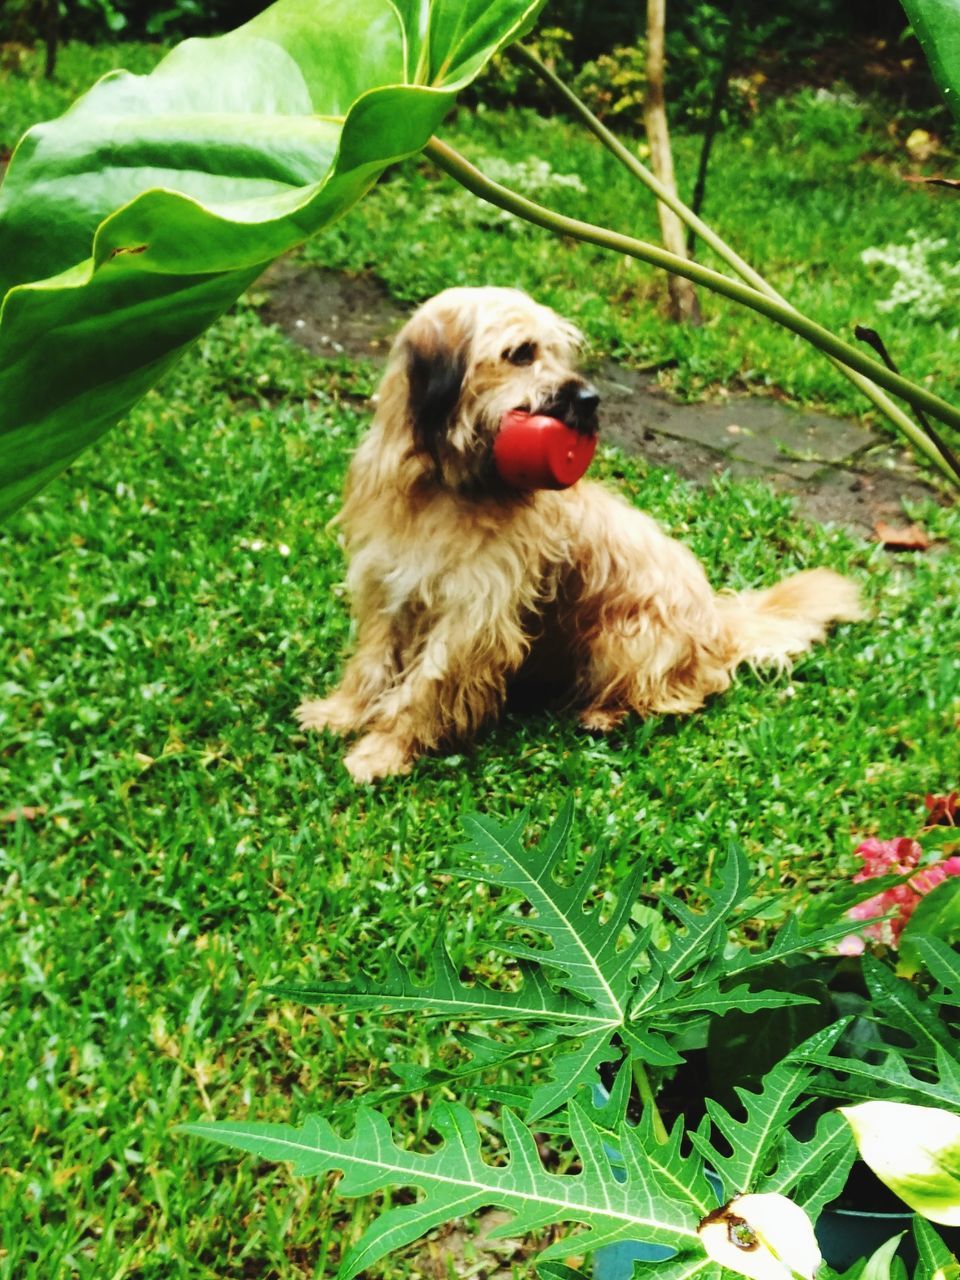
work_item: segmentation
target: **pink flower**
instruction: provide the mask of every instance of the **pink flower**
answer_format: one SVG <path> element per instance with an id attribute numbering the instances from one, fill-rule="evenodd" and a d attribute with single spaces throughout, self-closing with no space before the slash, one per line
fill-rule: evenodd
<path id="1" fill-rule="evenodd" d="M 884 891 L 850 909 L 847 916 L 855 920 L 870 920 L 882 915 L 891 915 L 890 919 L 874 922 L 861 930 L 862 937 L 875 939 L 892 947 L 897 947 L 901 933 L 923 896 L 949 876 L 960 875 L 960 856 L 952 856 L 933 866 L 920 869 L 905 882 Z M 869 837 L 854 851 L 863 861 L 863 869 L 853 876 L 854 883 L 861 883 L 877 877 L 892 874 L 907 876 L 917 865 L 922 852 L 921 846 L 912 839 L 902 837 L 885 841 Z M 852 943 L 851 938 L 844 938 L 839 946 Z M 842 950 L 840 954 L 855 954 L 854 950 Z"/>
<path id="2" fill-rule="evenodd" d="M 921 895 L 927 893 L 948 877 L 960 874 L 960 856 L 954 855 L 937 864 L 919 871 L 916 876 L 911 878 L 910 883 Z"/>
<path id="3" fill-rule="evenodd" d="M 884 841 L 871 837 L 861 843 L 855 851 L 855 855 L 863 860 L 864 868 L 853 877 L 855 883 L 891 873 L 905 874 L 916 866 L 922 851 L 920 845 L 915 841 L 905 837 Z"/>
<path id="4" fill-rule="evenodd" d="M 837 953 L 841 955 L 850 956 L 861 955 L 865 950 L 865 941 L 862 936 L 855 934 L 850 934 L 841 939 L 837 945 Z"/>

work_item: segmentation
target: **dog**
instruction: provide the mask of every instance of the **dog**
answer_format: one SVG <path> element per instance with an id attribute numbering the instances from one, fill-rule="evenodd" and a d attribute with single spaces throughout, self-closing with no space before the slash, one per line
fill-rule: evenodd
<path id="1" fill-rule="evenodd" d="M 569 676 L 572 702 L 585 729 L 609 732 L 629 714 L 691 713 L 729 686 L 739 663 L 785 665 L 824 636 L 829 623 L 863 617 L 857 588 L 850 580 L 823 568 L 802 572 L 766 590 L 715 594 L 692 551 L 663 533 L 654 520 L 596 482 L 580 481 L 565 490 L 514 491 L 499 480 L 491 454 L 503 414 L 518 409 L 550 415 L 583 433 L 596 433 L 599 395 L 574 368 L 581 337 L 575 327 L 515 288 L 483 287 L 448 289 L 425 303 L 404 326 L 392 347 L 373 422 L 350 464 L 339 522 L 344 533 L 357 643 L 338 687 L 325 698 L 303 700 L 296 713 L 301 729 L 359 735 L 344 760 L 357 783 L 407 772 L 420 754 L 467 739 L 501 711 L 511 680 L 532 667 Z"/>

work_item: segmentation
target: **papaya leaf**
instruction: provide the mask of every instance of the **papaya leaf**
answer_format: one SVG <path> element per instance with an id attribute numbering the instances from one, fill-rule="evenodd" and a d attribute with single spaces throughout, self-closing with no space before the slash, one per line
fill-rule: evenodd
<path id="1" fill-rule="evenodd" d="M 585 1273 L 564 1263 L 553 1261 L 538 1261 L 536 1268 L 538 1274 L 542 1280 L 588 1280 Z"/>
<path id="2" fill-rule="evenodd" d="M 679 1017 L 690 1011 L 701 1017 L 705 1013 L 718 1015 L 734 1010 L 744 1013 L 751 1013 L 767 1009 L 817 1003 L 811 997 L 800 994 L 770 990 L 752 991 L 747 985 L 743 984 L 727 990 L 683 992 L 672 1000 L 668 999 L 658 1003 L 658 1017 L 665 1018 L 669 1015 Z"/>
<path id="3" fill-rule="evenodd" d="M 727 969 L 729 976 L 743 973 L 763 965 L 795 955 L 821 949 L 850 934 L 850 920 L 844 919 L 814 931 L 802 929 L 796 917 L 790 915 L 764 951 L 751 951 L 743 947 L 738 954 L 730 959 Z"/>
<path id="4" fill-rule="evenodd" d="M 938 1047 L 931 1070 L 935 1069 L 935 1079 L 921 1074 L 909 1067 L 899 1049 L 887 1045 L 884 1060 L 877 1064 L 856 1058 L 833 1056 L 826 1052 L 809 1052 L 804 1055 L 809 1064 L 826 1068 L 837 1075 L 821 1075 L 817 1081 L 820 1094 L 850 1100 L 872 1100 L 882 1091 L 884 1097 L 906 1101 L 927 1101 L 960 1109 L 960 1065 L 944 1050 Z"/>
<path id="5" fill-rule="evenodd" d="M 954 1007 L 960 1005 L 960 956 L 955 949 L 942 939 L 937 937 L 918 936 L 914 940 L 914 948 L 917 958 L 939 985 L 931 994 L 930 1000 L 939 1005 L 946 1005 Z"/>
<path id="6" fill-rule="evenodd" d="M 937 1273 L 956 1265 L 956 1259 L 935 1228 L 926 1219 L 915 1213 L 912 1222 L 913 1233 L 917 1248 L 918 1262 L 914 1280 L 933 1280 Z"/>
<path id="7" fill-rule="evenodd" d="M 639 1140 L 660 1183 L 679 1202 L 688 1202 L 699 1220 L 717 1206 L 717 1197 L 704 1172 L 703 1163 L 695 1149 L 687 1155 L 682 1154 L 684 1127 L 681 1121 L 677 1120 L 665 1143 L 659 1140 L 654 1129 L 652 1109 L 646 1108 L 637 1129 Z"/>
<path id="8" fill-rule="evenodd" d="M 391 954 L 386 981 L 372 982 L 358 976 L 349 983 L 278 984 L 273 992 L 300 1000 L 389 1013 L 408 1012 L 469 1022 L 501 1020 L 523 1024 L 544 1061 L 543 1082 L 530 1091 L 524 1115 L 528 1122 L 543 1119 L 575 1095 L 581 1085 L 595 1082 L 598 1064 L 621 1058 L 623 1050 L 647 1065 L 666 1068 L 682 1062 L 669 1037 L 700 1020 L 735 1008 L 748 1011 L 811 1003 L 809 996 L 774 990 L 751 990 L 749 980 L 731 984 L 730 970 L 742 973 L 800 947 L 800 936 L 788 926 L 764 952 L 753 953 L 728 941 L 740 905 L 752 900 L 744 854 L 734 848 L 720 868 L 716 885 L 705 891 L 706 909 L 700 913 L 677 899 L 661 899 L 661 910 L 674 922 L 655 945 L 653 926 L 636 927 L 631 917 L 643 889 L 640 870 L 619 883 L 615 903 L 604 912 L 591 902 L 602 867 L 601 855 L 593 853 L 577 873 L 560 879 L 572 832 L 572 808 L 568 803 L 539 845 L 523 846 L 524 814 L 503 825 L 487 817 L 471 817 L 464 823 L 470 839 L 460 851 L 460 875 L 520 894 L 532 910 L 522 918 L 528 941 L 500 938 L 494 945 L 520 969 L 522 985 L 509 991 L 463 982 L 440 939 L 433 952 L 433 979 L 421 983 Z M 473 1057 L 449 1069 L 432 1065 L 394 1068 L 409 1089 L 441 1084 L 496 1066 L 523 1051 L 513 1047 L 495 1048 L 493 1044 L 460 1039 Z M 845 925 L 804 936 L 801 945 L 812 948 L 849 930 Z"/>
<path id="9" fill-rule="evenodd" d="M 229 35 L 180 43 L 147 77 L 115 72 L 102 79 L 61 118 L 30 129 L 15 150 L 0 192 L 0 519 L 28 499 L 123 415 L 274 258 L 301 243 L 360 199 L 388 165 L 422 149 L 460 91 L 498 50 L 529 27 L 544 0 L 280 0 Z"/>
<path id="10" fill-rule="evenodd" d="M 664 1261 L 634 1261 L 634 1277 L 648 1276 L 657 1280 L 715 1280 L 724 1274 L 723 1269 L 702 1251 L 688 1250 Z"/>
<path id="11" fill-rule="evenodd" d="M 636 1060 L 647 1065 L 657 1067 L 668 1067 L 681 1065 L 683 1059 L 664 1034 L 659 1031 L 646 1027 L 629 1024 L 619 1030 L 619 1036 Z"/>
<path id="12" fill-rule="evenodd" d="M 905 1033 L 914 1041 L 921 1055 L 932 1058 L 939 1047 L 945 1049 L 956 1059 L 960 1050 L 960 1042 L 950 1032 L 936 1010 L 920 997 L 910 983 L 895 976 L 888 967 L 869 955 L 863 955 L 863 974 L 875 1008 L 889 1026 Z"/>
<path id="13" fill-rule="evenodd" d="M 929 953 L 925 945 L 933 942 L 941 969 L 947 964 L 947 956 L 935 948 L 936 944 L 945 945 L 949 953 L 951 944 L 960 943 L 960 879 L 950 876 L 921 898 L 900 936 L 897 972 L 904 976 L 913 977 L 924 964 L 923 956 Z M 960 969 L 960 957 L 951 951 L 953 971 Z"/>
<path id="14" fill-rule="evenodd" d="M 866 1048 L 869 1058 L 837 1055 L 809 1041 L 795 1052 L 810 1064 L 828 1069 L 817 1079 L 820 1094 L 852 1101 L 877 1099 L 878 1094 L 889 1100 L 942 1105 L 960 1110 L 960 1040 L 950 1030 L 947 1022 L 940 1016 L 939 1004 L 951 1002 L 957 975 L 956 957 L 950 948 L 937 939 L 918 940 L 919 953 L 943 985 L 924 999 L 911 983 L 895 976 L 888 967 L 867 954 L 863 959 L 864 978 L 872 999 L 872 1018 L 878 1029 Z M 900 1038 L 892 1045 L 887 1037 L 890 1030 Z"/>
<path id="15" fill-rule="evenodd" d="M 604 918 L 596 906 L 589 908 L 584 905 L 595 885 L 602 857 L 596 852 L 567 886 L 555 874 L 566 853 L 572 828 L 572 804 L 567 800 L 550 831 L 539 845 L 529 850 L 522 845 L 523 817 L 505 827 L 479 814 L 466 819 L 464 825 L 470 841 L 459 851 L 467 860 L 455 869 L 460 875 L 522 892 L 536 914 L 524 923 L 547 938 L 549 949 L 500 944 L 509 954 L 538 962 L 558 972 L 565 986 L 615 1021 L 622 1021 L 632 990 L 630 975 L 642 934 L 626 947 L 620 944 L 629 922 L 631 910 L 641 888 L 642 872 L 636 869 L 619 887 L 616 907 Z"/>
<path id="16" fill-rule="evenodd" d="M 367 1195 L 385 1188 L 410 1188 L 420 1193 L 415 1203 L 396 1206 L 379 1215 L 344 1259 L 339 1273 L 345 1280 L 452 1218 L 463 1216 L 485 1206 L 500 1206 L 513 1216 L 495 1234 L 516 1234 L 563 1222 L 579 1226 L 574 1245 L 569 1237 L 553 1244 L 541 1255 L 543 1260 L 590 1252 L 606 1244 L 638 1239 L 671 1247 L 681 1253 L 701 1251 L 697 1235 L 698 1218 L 688 1200 L 677 1200 L 661 1182 L 637 1135 L 627 1127 L 617 1137 L 623 1162 L 617 1179 L 600 1133 L 575 1103 L 569 1107 L 570 1136 L 580 1158 L 581 1170 L 573 1175 L 545 1171 L 532 1133 L 507 1109 L 502 1114 L 507 1163 L 493 1166 L 483 1156 L 478 1129 L 469 1112 L 459 1104 L 437 1103 L 424 1118 L 424 1127 L 438 1132 L 442 1146 L 428 1155 L 398 1146 L 387 1120 L 378 1111 L 358 1108 L 354 1133 L 344 1138 L 323 1117 L 310 1116 L 300 1128 L 283 1125 L 223 1122 L 186 1125 L 182 1130 L 273 1160 L 291 1161 L 296 1174 L 313 1177 L 334 1169 L 342 1174 L 335 1193 L 348 1197 Z"/>
<path id="17" fill-rule="evenodd" d="M 535 965 L 520 963 L 519 970 L 522 981 L 517 990 L 501 990 L 479 983 L 468 984 L 462 981 L 442 941 L 438 941 L 432 954 L 433 980 L 419 984 L 395 956 L 388 956 L 388 974 L 382 983 L 366 982 L 359 976 L 350 983 L 277 983 L 270 987 L 270 992 L 312 1004 L 335 1004 L 342 1008 L 373 1009 L 382 1013 L 415 1012 L 419 1015 L 453 1018 L 559 1021 L 586 1027 L 609 1027 L 612 1019 L 598 1013 L 591 1005 L 565 992 L 557 992 Z"/>
<path id="18" fill-rule="evenodd" d="M 809 1184 L 837 1158 L 840 1140 L 836 1133 L 818 1130 L 809 1144 L 800 1144 L 788 1133 L 788 1125 L 811 1100 L 803 1097 L 812 1079 L 814 1070 L 800 1054 L 829 1050 L 847 1025 L 843 1020 L 811 1037 L 764 1076 L 758 1093 L 738 1086 L 736 1093 L 743 1107 L 743 1119 L 737 1118 L 715 1100 L 707 1100 L 707 1115 L 730 1151 L 728 1155 L 709 1139 L 703 1126 L 689 1137 L 722 1182 L 724 1200 L 740 1193 L 776 1191 L 789 1196 L 795 1186 L 802 1184 L 809 1199 L 813 1199 Z"/>
<path id="19" fill-rule="evenodd" d="M 394 1063 L 389 1067 L 406 1091 L 418 1092 L 440 1085 L 448 1085 L 457 1080 L 474 1076 L 479 1072 L 502 1068 L 505 1064 L 522 1056 L 529 1056 L 541 1049 L 554 1046 L 556 1036 L 552 1029 L 534 1029 L 521 1036 L 500 1040 L 468 1031 L 453 1031 L 453 1038 L 466 1057 L 454 1067 L 434 1067 L 408 1063 Z M 529 1105 L 530 1090 L 523 1092 L 523 1105 Z M 516 1095 L 508 1099 L 511 1106 L 518 1106 Z M 488 1089 L 485 1096 L 494 1096 Z"/>
<path id="20" fill-rule="evenodd" d="M 482 1152 L 478 1128 L 467 1110 L 457 1103 L 436 1103 L 422 1115 L 420 1129 L 437 1133 L 440 1144 L 426 1154 L 404 1148 L 381 1113 L 360 1106 L 351 1135 L 340 1134 L 323 1118 L 311 1115 L 300 1128 L 274 1124 L 217 1122 L 182 1126 L 182 1130 L 273 1160 L 288 1160 L 302 1177 L 339 1171 L 336 1193 L 351 1198 L 397 1187 L 417 1192 L 417 1200 L 381 1211 L 343 1261 L 340 1274 L 345 1280 L 449 1220 L 493 1205 L 511 1214 L 496 1235 L 515 1235 L 552 1225 L 572 1224 L 576 1234 L 553 1242 L 536 1261 L 539 1274 L 567 1280 L 580 1274 L 556 1260 L 629 1241 L 664 1247 L 670 1254 L 656 1263 L 657 1276 L 718 1280 L 721 1270 L 706 1257 L 697 1233 L 699 1222 L 717 1206 L 717 1193 L 705 1173 L 705 1160 L 718 1172 L 726 1195 L 748 1188 L 791 1196 L 812 1214 L 834 1197 L 848 1170 L 853 1146 L 847 1127 L 836 1114 L 823 1117 L 810 1139 L 802 1142 L 786 1131 L 812 1075 L 812 1069 L 790 1056 L 765 1077 L 760 1094 L 741 1093 L 747 1119 L 738 1121 L 712 1103 L 697 1133 L 685 1135 L 681 1119 L 662 1142 L 649 1108 L 635 1127 L 626 1121 L 630 1073 L 622 1067 L 608 1100 L 594 1098 L 586 1108 L 569 1101 L 557 1131 L 565 1134 L 579 1160 L 579 1172 L 559 1174 L 545 1170 L 533 1132 L 507 1107 L 501 1113 L 503 1152 L 495 1165 Z M 829 1050 L 845 1026 L 841 1023 L 813 1038 L 805 1048 Z M 722 1156 L 711 1136 L 711 1125 L 733 1153 Z M 641 1275 L 652 1266 L 640 1263 Z"/>
<path id="21" fill-rule="evenodd" d="M 815 1222 L 823 1208 L 839 1196 L 845 1186 L 856 1152 L 848 1126 L 835 1110 L 821 1117 L 812 1136 L 805 1141 L 799 1141 L 786 1130 L 782 1136 L 776 1173 L 763 1180 L 762 1191 L 788 1195 Z"/>
<path id="22" fill-rule="evenodd" d="M 632 1012 L 635 1018 L 659 998 L 664 989 L 665 980 L 679 981 L 701 967 L 705 958 L 710 962 L 706 969 L 711 976 L 725 972 L 723 956 L 730 920 L 736 907 L 750 895 L 746 860 L 742 850 L 732 846 L 720 870 L 718 887 L 706 889 L 707 909 L 703 914 L 696 913 L 675 897 L 662 902 L 661 906 L 682 928 L 670 930 L 667 947 L 649 953 L 650 963 L 649 971 L 638 980 L 636 994 L 632 1003 Z"/>
<path id="23" fill-rule="evenodd" d="M 566 1041 L 552 1056 L 547 1080 L 533 1090 L 525 1115 L 528 1122 L 540 1119 L 554 1111 L 575 1094 L 581 1085 L 596 1082 L 599 1064 L 617 1061 L 622 1055 L 622 1051 L 611 1044 L 611 1035 L 609 1029 L 583 1037 L 578 1041 Z"/>

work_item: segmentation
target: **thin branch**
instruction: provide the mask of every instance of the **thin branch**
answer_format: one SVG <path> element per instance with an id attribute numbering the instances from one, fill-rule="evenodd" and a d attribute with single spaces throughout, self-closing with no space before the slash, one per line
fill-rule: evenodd
<path id="1" fill-rule="evenodd" d="M 730 24 L 705 126 L 691 203 L 692 212 L 699 215 L 704 200 L 708 167 L 713 144 L 726 98 L 734 55 L 740 44 L 740 38 L 745 10 L 745 0 L 734 0 L 734 6 L 730 19 Z M 688 228 L 687 247 L 688 256 L 694 256 L 696 234 L 692 227 Z"/>
<path id="2" fill-rule="evenodd" d="M 676 184 L 665 102 L 665 22 L 666 0 L 647 0 L 647 31 L 645 124 L 653 171 L 666 189 L 676 192 Z M 667 278 L 671 319 L 698 327 L 703 323 L 696 292 L 688 280 L 672 275 Z M 663 246 L 679 257 L 688 257 L 683 225 L 678 216 L 666 204 L 658 203 L 657 208 Z"/>
<path id="3" fill-rule="evenodd" d="M 957 478 L 960 482 L 960 462 L 923 412 L 917 407 L 916 414 L 922 428 L 949 463 Z M 865 326 L 857 325 L 854 330 L 855 337 L 859 340 L 864 341 L 876 351 L 888 369 L 899 374 L 899 369 L 893 360 L 878 332 Z"/>

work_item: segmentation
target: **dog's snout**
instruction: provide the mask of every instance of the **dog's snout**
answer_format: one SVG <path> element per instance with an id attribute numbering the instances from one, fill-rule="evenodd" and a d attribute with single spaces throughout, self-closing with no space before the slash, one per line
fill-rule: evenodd
<path id="1" fill-rule="evenodd" d="M 574 404 L 577 411 L 584 416 L 592 416 L 596 411 L 600 402 L 600 396 L 595 387 L 588 383 L 577 388 L 574 397 Z"/>
<path id="2" fill-rule="evenodd" d="M 597 429 L 596 412 L 600 402 L 600 395 L 594 386 L 578 378 L 567 381 L 550 400 L 539 408 L 540 413 L 560 418 L 570 426 L 579 431 L 593 434 Z"/>

